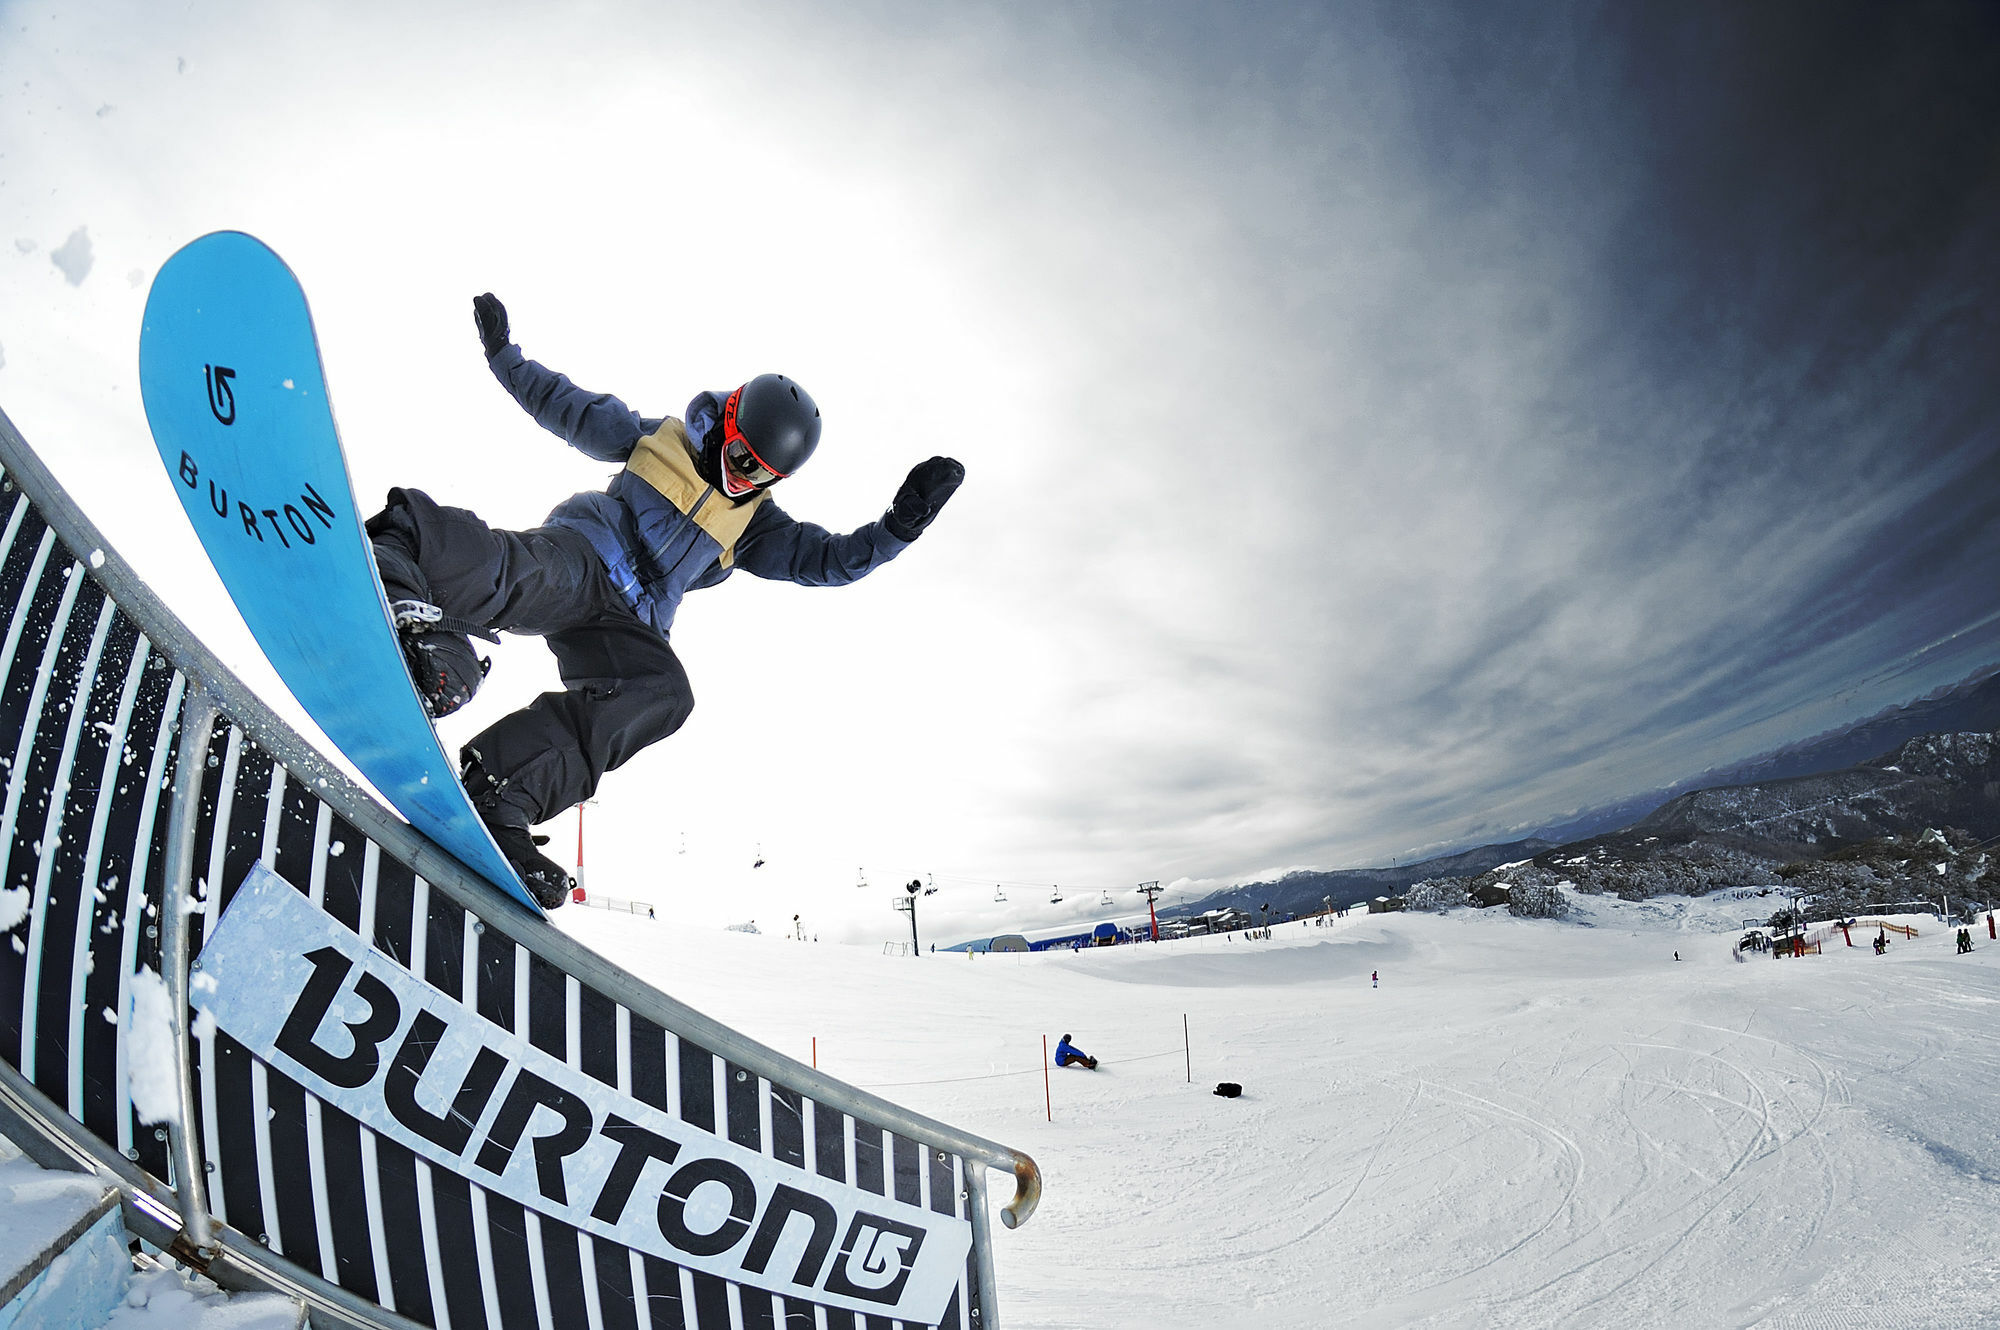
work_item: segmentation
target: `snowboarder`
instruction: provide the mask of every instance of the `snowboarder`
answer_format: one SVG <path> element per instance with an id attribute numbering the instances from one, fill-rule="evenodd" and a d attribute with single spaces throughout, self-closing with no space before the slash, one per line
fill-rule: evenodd
<path id="1" fill-rule="evenodd" d="M 770 488 L 810 459 L 820 439 L 821 413 L 803 388 L 783 375 L 761 374 L 731 391 L 698 393 L 682 419 L 642 417 L 613 395 L 590 393 L 520 353 L 503 304 L 489 292 L 473 300 L 475 325 L 491 371 L 537 422 L 595 460 L 624 464 L 605 490 L 580 493 L 558 504 L 541 527 L 523 531 L 493 530 L 470 511 L 441 506 L 419 490 L 392 489 L 386 507 L 366 525 L 413 677 L 434 717 L 450 714 L 471 699 L 486 671 L 467 635 L 496 641 L 499 630 L 545 637 L 565 685 L 494 723 L 460 749 L 461 779 L 498 845 L 545 908 L 556 908 L 569 893 L 568 874 L 538 851 L 530 829 L 591 796 L 603 775 L 681 727 L 693 707 L 690 684 L 668 636 L 684 593 L 718 584 L 739 568 L 759 577 L 819 587 L 849 584 L 896 557 L 928 527 L 964 478 L 960 462 L 938 455 L 913 468 L 882 517 L 844 535 L 792 518 L 770 500 Z"/>
<path id="2" fill-rule="evenodd" d="M 1059 1041 L 1054 1056 L 1054 1062 L 1059 1067 L 1078 1065 L 1094 1071 L 1099 1063 L 1096 1058 L 1086 1054 L 1071 1043 L 1071 1034 L 1065 1033 Z"/>

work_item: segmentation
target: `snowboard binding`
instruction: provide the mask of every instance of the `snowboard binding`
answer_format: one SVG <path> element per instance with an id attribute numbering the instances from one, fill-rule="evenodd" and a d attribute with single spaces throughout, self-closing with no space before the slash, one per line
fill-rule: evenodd
<path id="1" fill-rule="evenodd" d="M 418 600 L 397 600 L 390 606 L 399 642 L 413 682 L 433 721 L 454 713 L 470 701 L 490 669 L 491 659 L 477 656 L 466 634 L 470 626 L 447 619 L 437 606 Z"/>

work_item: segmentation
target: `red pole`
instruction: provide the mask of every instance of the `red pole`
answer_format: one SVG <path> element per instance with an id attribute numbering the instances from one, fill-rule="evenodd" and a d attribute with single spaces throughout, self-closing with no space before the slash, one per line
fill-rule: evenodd
<path id="1" fill-rule="evenodd" d="M 1153 897 L 1149 895 L 1149 916 L 1151 927 L 1151 940 L 1158 942 L 1158 931 L 1155 901 Z"/>
<path id="2" fill-rule="evenodd" d="M 1852 947 L 1853 945 L 1848 926 L 1844 924 L 1841 925 L 1844 937 L 1846 938 L 1846 945 Z"/>
<path id="3" fill-rule="evenodd" d="M 1993 911 L 1989 911 L 1988 917 L 1989 933 L 1989 938 L 1993 940 L 1996 936 L 1995 925 L 1995 915 Z"/>
<path id="4" fill-rule="evenodd" d="M 1049 1057 L 1046 1033 L 1043 1037 L 1044 1053 L 1043 1059 L 1045 1079 L 1045 1105 L 1048 1121 L 1052 1123 L 1052 1096 L 1049 1080 Z"/>
<path id="5" fill-rule="evenodd" d="M 815 1070 L 817 1065 L 816 1050 L 817 1041 L 815 1035 L 812 1039 L 812 1065 Z"/>

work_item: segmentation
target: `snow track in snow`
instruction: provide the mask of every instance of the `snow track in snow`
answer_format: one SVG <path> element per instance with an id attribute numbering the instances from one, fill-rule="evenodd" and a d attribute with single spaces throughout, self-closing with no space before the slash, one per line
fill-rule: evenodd
<path id="1" fill-rule="evenodd" d="M 1585 897 L 1578 925 L 1463 911 L 1446 916 L 1353 916 L 1328 929 L 1286 924 L 1268 944 L 1215 939 L 1049 955 L 884 959 L 857 949 L 675 932 L 566 911 L 558 921 L 610 955 L 783 1049 L 819 1047 L 823 1066 L 862 1082 L 908 1082 L 911 1106 L 1026 1147 L 1043 1164 L 1048 1187 L 1034 1224 L 1001 1237 L 995 1250 L 1010 1330 L 1382 1327 L 1456 1330 L 1635 1327 L 2000 1326 L 2000 1142 L 1990 1124 L 2000 1053 L 1987 1019 L 2000 999 L 2000 943 L 1960 958 L 1931 922 L 1885 957 L 1838 946 L 1823 956 L 1736 964 L 1729 951 L 1751 902 L 1717 897 L 1631 906 Z M 1040 1077 L 991 1074 L 1040 1064 L 1042 1037 L 1067 1031 L 1105 1062 L 1101 1072 L 1053 1071 L 1049 1122 Z M 1146 1058 L 1178 1043 L 1184 1012 L 1192 1029 L 1192 1082 L 1180 1056 Z M 1244 1084 L 1240 1100 L 1208 1093 L 1222 1079 Z"/>

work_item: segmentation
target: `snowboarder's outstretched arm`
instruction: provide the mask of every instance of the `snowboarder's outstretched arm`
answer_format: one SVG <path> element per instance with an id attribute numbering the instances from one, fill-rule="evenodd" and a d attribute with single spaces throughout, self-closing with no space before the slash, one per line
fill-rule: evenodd
<path id="1" fill-rule="evenodd" d="M 735 564 L 756 576 L 814 586 L 846 585 L 898 555 L 926 529 L 963 480 L 964 467 L 952 458 L 934 457 L 914 468 L 881 518 L 845 535 L 836 535 L 813 523 L 796 521 L 767 498 L 752 518 L 736 548 Z"/>
<path id="2" fill-rule="evenodd" d="M 735 549 L 734 565 L 758 577 L 812 586 L 834 586 L 850 584 L 895 557 L 910 543 L 893 535 L 880 519 L 845 534 L 835 534 L 816 524 L 793 519 L 768 498 L 758 508 Z"/>
<path id="3" fill-rule="evenodd" d="M 505 306 L 488 292 L 473 299 L 475 323 L 492 372 L 515 399 L 540 424 L 592 458 L 607 462 L 625 462 L 638 440 L 657 429 L 661 422 L 642 418 L 614 395 L 586 392 L 566 377 L 526 358 L 511 340 Z"/>

